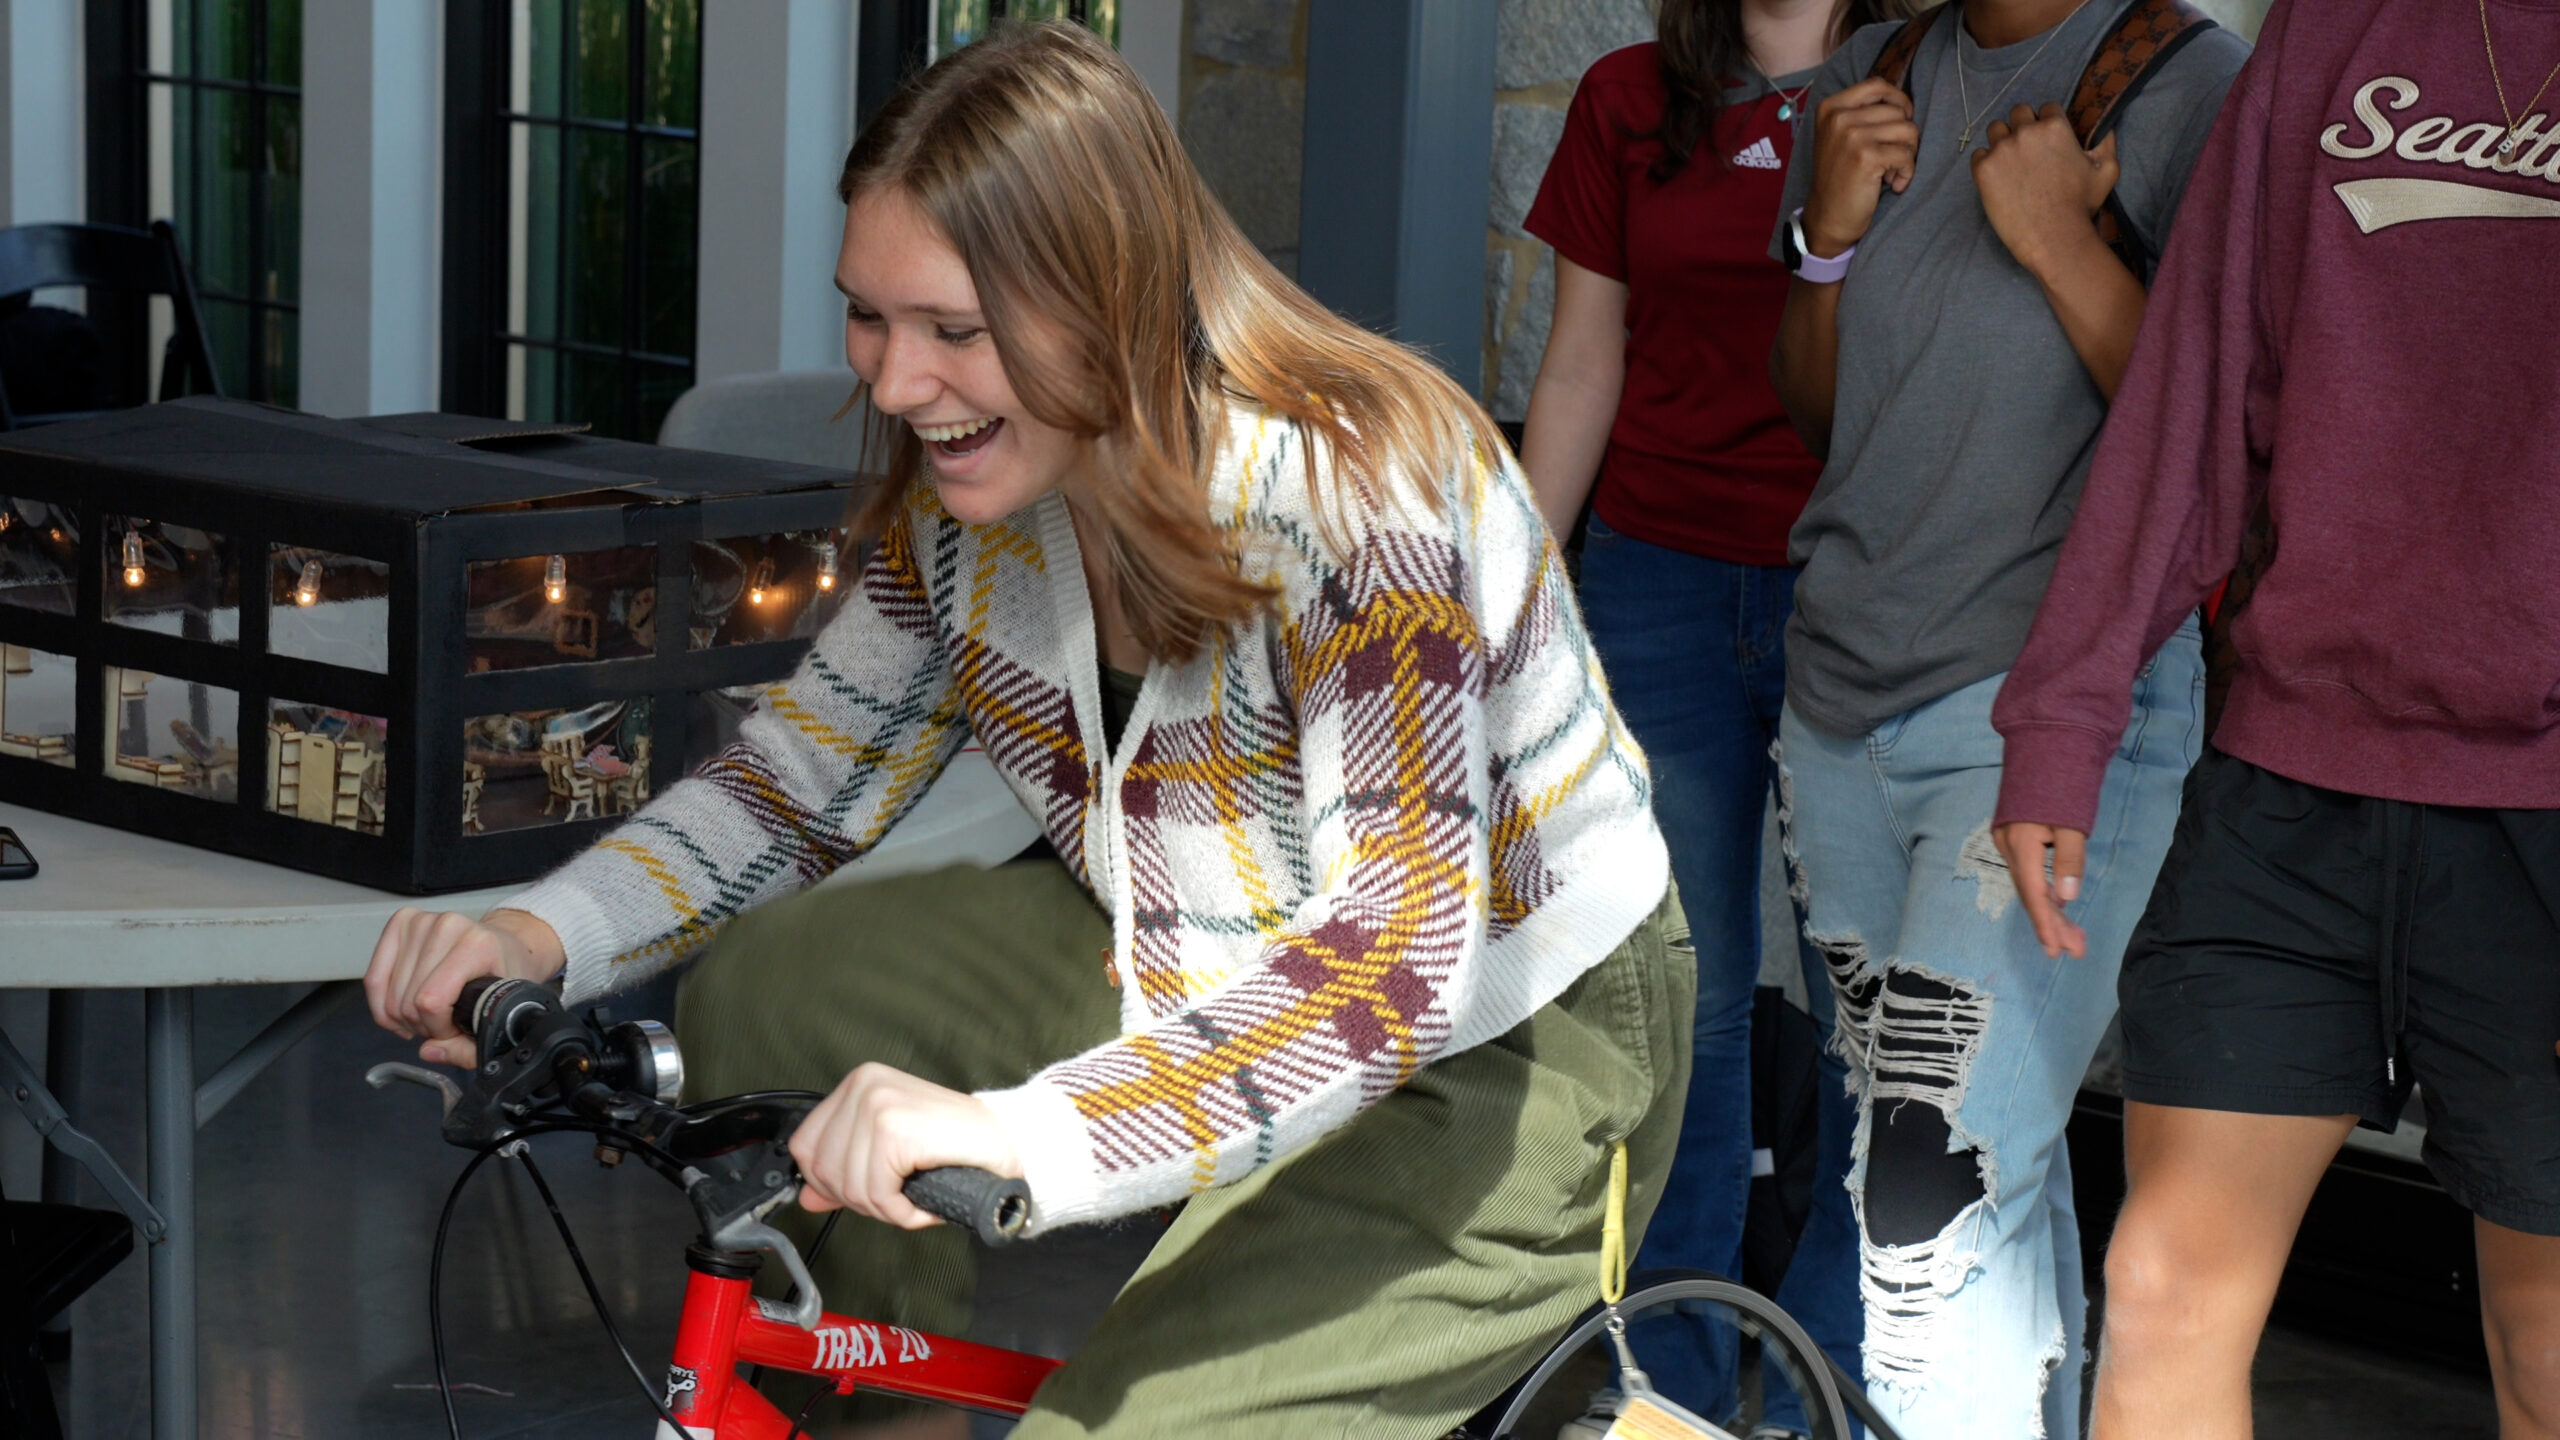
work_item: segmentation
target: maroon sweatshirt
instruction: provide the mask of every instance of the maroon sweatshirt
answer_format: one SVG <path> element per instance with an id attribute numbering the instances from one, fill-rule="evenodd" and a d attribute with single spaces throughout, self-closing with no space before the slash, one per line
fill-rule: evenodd
<path id="1" fill-rule="evenodd" d="M 2234 565 L 2243 528 L 2264 495 L 2273 520 L 2276 556 L 2232 631 L 2240 662 L 2213 744 L 2227 753 L 2301 782 L 2364 795 L 2457 806 L 2560 809 L 2560 84 L 2526 113 L 2513 156 L 2474 6 L 2442 0 L 2278 0 L 2190 182 L 2136 348 L 2038 619 L 1993 711 L 2007 748 L 1998 819 L 2092 829 L 2104 770 L 2126 730 L 2135 673 Z M 2560 55 L 2560 0 L 2489 0 L 2488 22 L 2508 97 L 2521 108 Z"/>

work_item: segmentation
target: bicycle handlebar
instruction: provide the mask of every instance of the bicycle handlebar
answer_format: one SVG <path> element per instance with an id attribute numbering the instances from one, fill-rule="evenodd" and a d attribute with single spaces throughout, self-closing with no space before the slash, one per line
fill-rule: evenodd
<path id="1" fill-rule="evenodd" d="M 801 1180 L 784 1144 L 806 1103 L 786 1114 L 767 1114 L 752 1134 L 707 1115 L 690 1115 L 672 1108 L 683 1062 L 670 1034 L 648 1021 L 605 1028 L 569 1011 L 548 986 L 484 977 L 467 984 L 453 1007 L 453 1023 L 478 1041 L 482 1060 L 448 1101 L 447 1139 L 466 1145 L 488 1143 L 522 1117 L 529 1102 L 546 1090 L 588 1120 L 660 1138 L 675 1149 L 724 1151 L 754 1139 L 769 1144 L 781 1168 L 759 1166 L 756 1188 L 784 1198 Z M 1022 1234 L 1031 1217 L 1031 1197 L 1025 1182 L 971 1167 L 943 1167 L 908 1175 L 901 1190 L 920 1210 L 967 1229 L 988 1245 L 1004 1245 Z"/>
<path id="2" fill-rule="evenodd" d="M 907 1177 L 901 1189 L 908 1200 L 927 1212 L 973 1232 L 982 1242 L 992 1246 L 1003 1245 L 1018 1237 L 1030 1221 L 1031 1197 L 1026 1182 L 972 1167 L 946 1167 L 915 1172 Z"/>

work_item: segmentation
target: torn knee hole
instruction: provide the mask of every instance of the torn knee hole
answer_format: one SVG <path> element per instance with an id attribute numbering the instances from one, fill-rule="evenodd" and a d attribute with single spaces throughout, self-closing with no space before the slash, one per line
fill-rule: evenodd
<path id="1" fill-rule="evenodd" d="M 1901 1101 L 1875 1108 L 1869 1139 L 1864 1212 L 1869 1243 L 1880 1246 L 1897 1247 L 1924 1244 L 1948 1230 L 1967 1208 L 1987 1198 L 1982 1151 L 1977 1147 L 1953 1147 L 1953 1132 L 1946 1115 L 1931 1104 Z"/>
<path id="2" fill-rule="evenodd" d="M 1881 977 L 1875 1001 L 1864 1214 L 1870 1244 L 1889 1247 L 1922 1245 L 1946 1231 L 1967 1209 L 1992 1195 L 1996 1172 L 1988 1151 L 1955 1125 L 1989 1023 L 1991 999 L 1966 983 L 1898 966 Z"/>

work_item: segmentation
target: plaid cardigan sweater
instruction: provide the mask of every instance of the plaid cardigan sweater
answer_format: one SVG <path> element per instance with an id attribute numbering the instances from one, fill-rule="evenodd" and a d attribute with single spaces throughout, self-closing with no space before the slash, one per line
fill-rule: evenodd
<path id="1" fill-rule="evenodd" d="M 1071 520 L 1056 494 L 993 526 L 958 523 L 919 485 L 904 524 L 875 548 L 852 595 L 793 677 L 770 691 L 734 746 L 512 904 L 549 922 L 569 954 L 564 990 L 579 1000 L 634 983 L 693 950 L 742 910 L 808 884 L 878 843 L 972 732 L 1113 921 L 1125 1035 L 1004 1091 L 983 1093 L 1024 1162 L 1039 1228 L 1129 1214 L 1241 1176 L 1329 1133 L 1425 1065 L 1506 1032 L 1607 955 L 1659 904 L 1669 880 L 1643 756 L 1617 719 L 1559 562 L 1516 466 L 1479 464 L 1443 481 L 1441 515 L 1409 502 L 1365 519 L 1339 550 L 1321 539 L 1296 427 L 1239 405 L 1229 415 L 1208 498 L 1250 573 L 1279 590 L 1269 614 L 1214 635 L 1192 662 L 1151 667 L 1116 755 L 1103 753 L 1096 636 Z"/>

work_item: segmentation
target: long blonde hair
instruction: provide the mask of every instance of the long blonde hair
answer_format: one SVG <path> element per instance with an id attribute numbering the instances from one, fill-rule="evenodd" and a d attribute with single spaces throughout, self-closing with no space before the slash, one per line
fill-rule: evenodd
<path id="1" fill-rule="evenodd" d="M 1444 479 L 1500 440 L 1474 399 L 1420 355 L 1335 316 L 1271 267 L 1209 194 L 1159 106 L 1120 56 L 1079 26 L 1043 23 L 1006 26 L 905 82 L 851 147 L 838 187 L 842 199 L 892 185 L 916 202 L 966 263 L 1012 387 L 1034 418 L 1084 439 L 1088 454 L 1069 496 L 1103 537 L 1125 617 L 1150 655 L 1178 663 L 1195 655 L 1211 630 L 1246 619 L 1270 602 L 1270 588 L 1243 577 L 1206 504 L 1207 477 L 1226 400 L 1243 398 L 1310 431 L 1307 479 L 1331 541 L 1358 515 L 1395 497 L 1437 508 Z M 864 516 L 867 529 L 893 525 L 928 462 L 910 426 L 888 426 L 887 483 Z"/>

